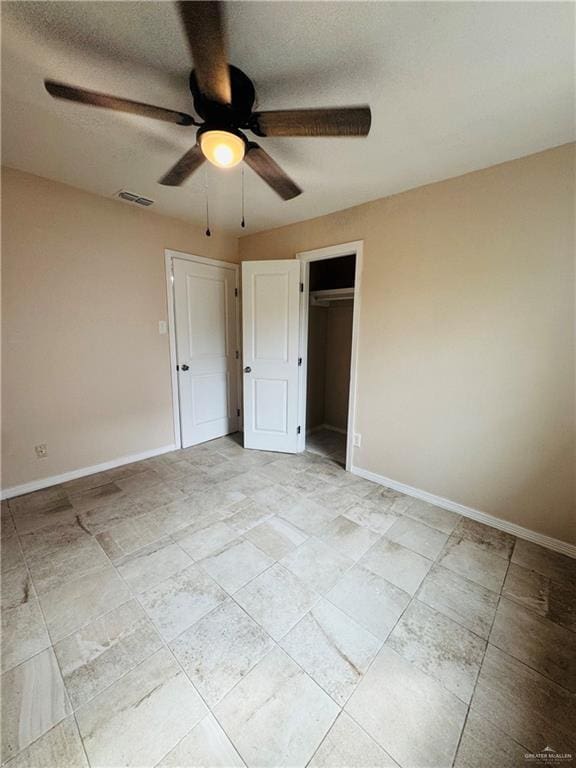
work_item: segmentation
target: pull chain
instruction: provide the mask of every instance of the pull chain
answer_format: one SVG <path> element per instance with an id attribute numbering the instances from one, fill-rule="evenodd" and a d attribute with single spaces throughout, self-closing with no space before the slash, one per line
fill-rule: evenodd
<path id="1" fill-rule="evenodd" d="M 207 237 L 211 237 L 210 223 L 209 212 L 209 206 L 208 183 L 208 169 L 209 168 L 205 167 L 205 181 L 204 186 L 205 190 L 206 212 L 206 227 L 205 234 Z"/>
<path id="2" fill-rule="evenodd" d="M 242 212 L 241 227 L 245 229 L 245 196 L 244 173 L 244 166 L 242 166 L 241 171 L 241 192 Z"/>

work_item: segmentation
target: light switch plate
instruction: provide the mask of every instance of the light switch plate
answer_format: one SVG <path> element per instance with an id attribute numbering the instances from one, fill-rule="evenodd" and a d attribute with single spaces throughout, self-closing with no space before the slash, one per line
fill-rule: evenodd
<path id="1" fill-rule="evenodd" d="M 158 324 L 159 332 L 160 335 L 166 335 L 167 333 L 167 323 L 165 320 L 161 320 Z"/>
<path id="2" fill-rule="evenodd" d="M 361 434 L 359 433 L 354 433 L 353 436 L 353 446 L 356 447 L 361 447 Z"/>

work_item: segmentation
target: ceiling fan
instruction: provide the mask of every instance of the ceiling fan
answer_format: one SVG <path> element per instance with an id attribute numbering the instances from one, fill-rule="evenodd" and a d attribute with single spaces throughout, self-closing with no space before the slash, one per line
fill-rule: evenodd
<path id="1" fill-rule="evenodd" d="M 242 130 L 248 130 L 260 137 L 278 137 L 367 136 L 370 130 L 371 114 L 369 106 L 265 111 L 253 111 L 255 91 L 252 81 L 241 70 L 227 63 L 222 6 L 219 1 L 182 0 L 177 3 L 194 64 L 190 77 L 190 87 L 196 113 L 205 121 L 201 124 L 188 114 L 72 86 L 51 80 L 45 80 L 45 88 L 53 97 L 142 116 L 186 126 L 197 126 L 196 142 L 158 182 L 163 185 L 180 186 L 207 160 L 220 168 L 231 168 L 243 160 L 285 201 L 302 194 L 300 188 L 259 144 L 247 138 Z"/>

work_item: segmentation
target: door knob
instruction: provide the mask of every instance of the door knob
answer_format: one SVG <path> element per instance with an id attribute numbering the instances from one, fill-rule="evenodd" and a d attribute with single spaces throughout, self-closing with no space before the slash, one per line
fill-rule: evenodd
<path id="1" fill-rule="evenodd" d="M 250 366 L 246 366 L 244 369 L 245 374 L 246 373 L 250 373 L 252 369 L 251 368 Z"/>
<path id="2" fill-rule="evenodd" d="M 189 370 L 189 366 L 186 364 L 182 364 L 180 367 L 181 370 L 183 371 L 187 371 Z"/>

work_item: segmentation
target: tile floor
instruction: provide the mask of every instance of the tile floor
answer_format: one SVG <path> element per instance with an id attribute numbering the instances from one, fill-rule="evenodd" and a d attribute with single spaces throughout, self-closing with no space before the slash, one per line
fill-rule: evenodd
<path id="1" fill-rule="evenodd" d="M 576 561 L 347 474 L 333 459 L 311 452 L 296 456 L 244 451 L 233 436 L 10 500 L 2 506 L 2 760 L 12 768 L 115 768 L 119 766 L 375 768 L 506 768 L 540 764 L 524 756 L 548 746 L 560 753 L 576 753 Z"/>
<path id="2" fill-rule="evenodd" d="M 306 451 L 314 453 L 331 459 L 345 466 L 346 458 L 346 434 L 323 428 L 307 433 L 306 442 Z"/>

